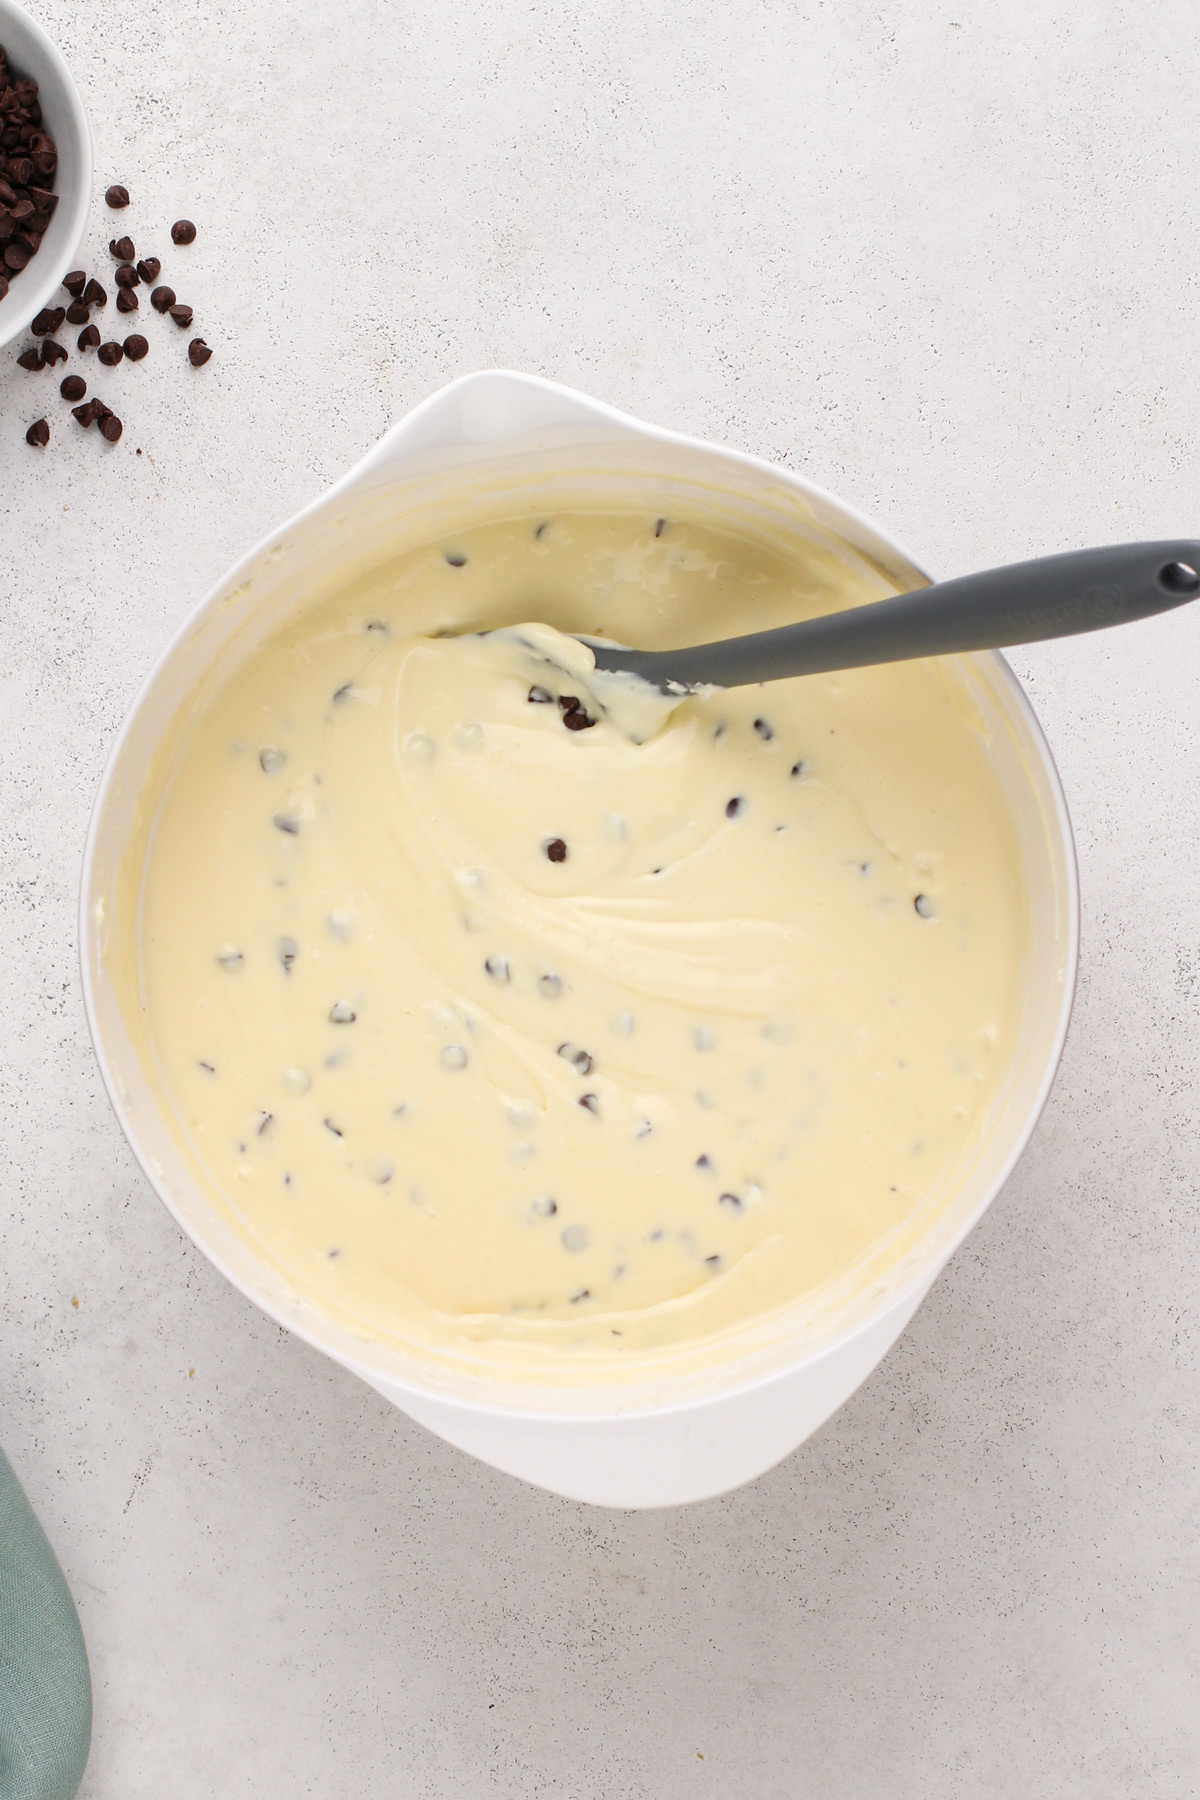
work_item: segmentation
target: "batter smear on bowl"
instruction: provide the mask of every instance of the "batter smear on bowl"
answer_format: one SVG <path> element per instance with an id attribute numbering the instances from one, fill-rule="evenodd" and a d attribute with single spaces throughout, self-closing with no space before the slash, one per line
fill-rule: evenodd
<path id="1" fill-rule="evenodd" d="M 197 699 L 174 750 L 152 771 L 136 841 L 141 921 L 137 989 L 123 1003 L 140 1014 L 160 1096 L 212 1193 L 303 1294 L 373 1336 L 437 1356 L 466 1348 L 545 1370 L 588 1359 L 614 1365 L 721 1338 L 826 1291 L 955 1193 L 955 1180 L 1002 1085 L 1015 1041 L 1026 923 L 1017 836 L 957 664 L 911 663 L 690 698 L 637 729 L 553 651 L 558 630 L 667 644 L 757 628 L 864 597 L 839 588 L 836 560 L 797 539 L 790 553 L 710 520 L 601 511 L 479 524 L 306 603 Z"/>

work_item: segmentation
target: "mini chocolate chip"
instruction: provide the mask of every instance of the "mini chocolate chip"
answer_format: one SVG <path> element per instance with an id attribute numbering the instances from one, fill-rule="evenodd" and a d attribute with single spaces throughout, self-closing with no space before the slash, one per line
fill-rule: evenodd
<path id="1" fill-rule="evenodd" d="M 337 1001 L 331 1008 L 328 1016 L 331 1023 L 342 1025 L 356 1022 L 357 1014 L 347 1001 Z"/>
<path id="2" fill-rule="evenodd" d="M 256 1129 L 257 1135 L 261 1136 L 266 1133 L 273 1121 L 273 1114 L 268 1111 L 263 1111 L 258 1114 L 258 1121 Z"/>
<path id="3" fill-rule="evenodd" d="M 154 288 L 151 294 L 151 303 L 155 310 L 165 314 L 176 302 L 176 294 L 169 286 L 164 285 Z"/>
<path id="4" fill-rule="evenodd" d="M 212 357 L 212 350 L 201 337 L 191 340 L 188 353 L 189 361 L 194 368 L 202 366 Z"/>
<path id="5" fill-rule="evenodd" d="M 563 863 L 567 859 L 568 851 L 565 841 L 560 838 L 554 838 L 544 841 L 543 849 L 546 856 L 552 863 Z"/>
<path id="6" fill-rule="evenodd" d="M 115 210 L 122 209 L 128 206 L 130 202 L 129 191 L 123 186 L 115 183 L 106 190 L 105 199 L 108 206 Z"/>
<path id="7" fill-rule="evenodd" d="M 704 1261 L 706 1265 L 714 1268 L 719 1266 L 721 1262 L 721 1258 L 719 1254 L 714 1254 L 706 1257 Z"/>
<path id="8" fill-rule="evenodd" d="M 283 812 L 279 812 L 273 816 L 273 824 L 283 833 L 289 835 L 298 835 L 301 828 L 301 820 L 296 814 Z"/>
<path id="9" fill-rule="evenodd" d="M 599 1103 L 598 1096 L 594 1093 L 586 1093 L 579 1098 L 577 1104 L 594 1115 L 599 1115 Z"/>
<path id="10" fill-rule="evenodd" d="M 101 334 L 96 324 L 89 324 L 79 335 L 77 342 L 77 349 L 81 352 L 97 347 L 101 341 Z"/>
<path id="11" fill-rule="evenodd" d="M 26 442 L 35 447 L 45 447 L 49 440 L 50 432 L 47 421 L 43 418 L 32 423 L 26 431 Z"/>
<path id="12" fill-rule="evenodd" d="M 54 339 L 43 339 L 42 355 L 45 366 L 52 367 L 56 364 L 68 360 L 68 350 Z"/>
<path id="13" fill-rule="evenodd" d="M 139 303 L 136 293 L 125 287 L 121 287 L 118 292 L 116 305 L 119 312 L 125 314 L 139 310 Z"/>
<path id="14" fill-rule="evenodd" d="M 654 534 L 656 539 L 661 537 L 667 522 L 665 518 L 659 518 L 656 522 Z"/>
<path id="15" fill-rule="evenodd" d="M 17 362 L 23 369 L 33 372 L 40 371 L 46 366 L 43 355 L 43 345 L 37 345 L 28 349 L 18 356 Z"/>
<path id="16" fill-rule="evenodd" d="M 175 222 L 171 228 L 171 238 L 174 243 L 181 246 L 191 244 L 195 239 L 197 234 L 195 225 L 190 220 L 182 219 Z"/>
<path id="17" fill-rule="evenodd" d="M 568 1042 L 564 1042 L 558 1046 L 557 1054 L 572 1064 L 580 1075 L 585 1075 L 591 1072 L 594 1065 L 594 1061 L 591 1055 L 585 1050 Z"/>
<path id="18" fill-rule="evenodd" d="M 117 239 L 110 240 L 110 253 L 119 264 L 132 264 L 137 254 L 132 240 L 127 235 Z"/>
<path id="19" fill-rule="evenodd" d="M 558 697 L 558 705 L 565 714 L 580 709 L 582 704 L 578 696 L 566 694 Z"/>
<path id="20" fill-rule="evenodd" d="M 74 298 L 78 298 L 82 295 L 87 279 L 86 272 L 82 270 L 76 270 L 68 273 L 63 279 L 62 284 Z"/>
<path id="21" fill-rule="evenodd" d="M 710 1157 L 705 1153 L 703 1153 L 696 1158 L 695 1167 L 703 1169 L 708 1169 L 712 1166 Z"/>
<path id="22" fill-rule="evenodd" d="M 31 322 L 30 329 L 35 336 L 43 337 L 57 332 L 61 327 L 65 318 L 65 309 L 61 307 L 44 308 L 38 312 Z"/>
<path id="23" fill-rule="evenodd" d="M 161 261 L 153 256 L 138 261 L 136 265 L 137 271 L 142 281 L 148 286 L 156 282 L 161 270 Z"/>
<path id="24" fill-rule="evenodd" d="M 243 953 L 233 945 L 226 945 L 218 954 L 216 958 L 219 965 L 230 970 L 240 967 L 244 960 Z"/>
<path id="25" fill-rule="evenodd" d="M 99 429 L 103 437 L 110 443 L 116 443 L 120 438 L 123 431 L 122 421 L 112 411 L 106 411 L 105 415 L 99 420 Z"/>
<path id="26" fill-rule="evenodd" d="M 552 695 L 541 686 L 535 685 L 530 688 L 528 695 L 528 702 L 535 704 L 549 704 L 552 700 Z"/>
<path id="27" fill-rule="evenodd" d="M 774 736 L 774 729 L 765 718 L 759 717 L 754 720 L 754 729 L 764 741 L 771 741 Z"/>
<path id="28" fill-rule="evenodd" d="M 590 1234 L 584 1226 L 577 1224 L 572 1224 L 565 1227 L 561 1234 L 561 1242 L 567 1251 L 573 1253 L 581 1253 L 588 1248 L 590 1240 Z"/>
<path id="29" fill-rule="evenodd" d="M 100 363 L 107 367 L 114 367 L 122 361 L 124 353 L 122 345 L 113 339 L 102 344 L 96 353 Z"/>
<path id="30" fill-rule="evenodd" d="M 532 1202 L 531 1211 L 538 1217 L 554 1217 L 558 1210 L 556 1199 L 550 1196 L 543 1196 Z"/>
<path id="31" fill-rule="evenodd" d="M 115 272 L 115 282 L 118 288 L 133 288 L 139 285 L 139 277 L 133 264 L 127 260 L 122 260 Z M 130 240 L 122 240 L 122 244 L 128 244 Z M 131 253 L 133 245 L 128 245 Z"/>
<path id="32" fill-rule="evenodd" d="M 92 278 L 88 280 L 82 299 L 87 305 L 102 308 L 107 304 L 108 297 L 107 292 L 96 279 Z"/>
<path id="33" fill-rule="evenodd" d="M 273 746 L 263 746 L 259 752 L 259 761 L 263 772 L 269 775 L 274 775 L 287 762 L 287 756 L 285 752 Z"/>
<path id="34" fill-rule="evenodd" d="M 745 799 L 741 796 L 735 796 L 728 801 L 725 808 L 726 816 L 731 819 L 741 816 L 745 808 Z"/>
<path id="35" fill-rule="evenodd" d="M 798 778 L 804 775 L 807 771 L 807 765 L 802 758 L 792 765 L 790 772 L 792 778 Z"/>
<path id="36" fill-rule="evenodd" d="M 334 1123 L 331 1118 L 327 1117 L 323 1120 L 324 1126 L 334 1135 L 339 1138 L 343 1138 L 344 1134 Z"/>
<path id="37" fill-rule="evenodd" d="M 148 341 L 142 334 L 132 334 L 123 341 L 123 350 L 127 359 L 134 362 L 140 361 L 147 355 L 149 347 Z"/>
<path id="38" fill-rule="evenodd" d="M 340 686 L 333 694 L 332 699 L 334 704 L 344 704 L 350 699 L 353 693 L 353 684 L 350 680 Z"/>
<path id="39" fill-rule="evenodd" d="M 562 978 L 557 974 L 548 972 L 538 977 L 538 988 L 543 997 L 549 999 L 556 999 L 561 996 L 564 986 Z"/>
<path id="40" fill-rule="evenodd" d="M 81 298 L 72 302 L 66 312 L 66 320 L 73 325 L 79 325 L 86 324 L 90 317 L 90 309 Z"/>
<path id="41" fill-rule="evenodd" d="M 468 559 L 466 555 L 460 552 L 445 551 L 445 561 L 452 567 L 458 568 L 466 565 Z"/>
<path id="42" fill-rule="evenodd" d="M 503 984 L 511 982 L 511 968 L 507 959 L 501 956 L 490 956 L 485 959 L 484 966 L 486 973 L 494 980 Z"/>
<path id="43" fill-rule="evenodd" d="M 932 916 L 934 910 L 932 902 L 927 895 L 920 893 L 914 898 L 914 909 L 921 918 L 926 919 Z"/>
<path id="44" fill-rule="evenodd" d="M 178 303 L 171 306 L 169 310 L 170 316 L 179 328 L 183 329 L 191 325 L 193 316 L 193 308 L 185 303 Z"/>
<path id="45" fill-rule="evenodd" d="M 60 395 L 69 402 L 80 402 L 85 397 L 87 390 L 87 384 L 84 378 L 78 375 L 69 375 L 63 379 L 60 385 Z"/>
<path id="46" fill-rule="evenodd" d="M 278 958 L 285 972 L 289 974 L 299 952 L 299 947 L 295 939 L 289 936 L 282 936 L 277 940 L 276 949 Z"/>
<path id="47" fill-rule="evenodd" d="M 718 1203 L 727 1206 L 733 1210 L 743 1210 L 743 1202 L 739 1196 L 730 1192 L 720 1194 Z"/>

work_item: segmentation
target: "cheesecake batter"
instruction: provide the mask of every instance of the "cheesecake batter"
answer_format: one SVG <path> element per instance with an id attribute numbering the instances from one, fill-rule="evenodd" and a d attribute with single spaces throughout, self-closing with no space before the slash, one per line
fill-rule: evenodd
<path id="1" fill-rule="evenodd" d="M 864 597 L 832 556 L 745 539 L 711 522 L 601 512 L 489 523 L 411 555 L 295 615 L 203 701 L 168 767 L 154 771 L 142 810 L 139 968 L 126 1004 L 141 1016 L 163 1100 L 219 1202 L 303 1294 L 374 1336 L 434 1357 L 496 1358 L 531 1373 L 616 1365 L 723 1341 L 842 1282 L 933 1202 L 944 1203 L 1003 1076 L 1014 1040 L 1025 929 L 1018 844 L 980 729 L 953 663 L 914 663 L 693 697 L 636 729 L 555 662 L 553 626 L 654 645 L 759 628 Z"/>

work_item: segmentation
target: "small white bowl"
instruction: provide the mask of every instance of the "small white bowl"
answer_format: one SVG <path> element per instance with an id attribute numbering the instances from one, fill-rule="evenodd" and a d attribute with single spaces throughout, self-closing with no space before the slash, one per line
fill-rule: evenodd
<path id="1" fill-rule="evenodd" d="M 39 250 L 24 270 L 10 276 L 9 293 L 0 302 L 0 348 L 15 338 L 56 295 L 77 254 L 87 220 L 92 189 L 93 169 L 91 135 L 82 100 L 63 56 L 41 27 L 12 0 L 0 0 L 0 41 L 12 70 L 37 83 L 45 128 L 54 139 L 58 153 L 58 168 L 54 188 L 59 201 Z"/>

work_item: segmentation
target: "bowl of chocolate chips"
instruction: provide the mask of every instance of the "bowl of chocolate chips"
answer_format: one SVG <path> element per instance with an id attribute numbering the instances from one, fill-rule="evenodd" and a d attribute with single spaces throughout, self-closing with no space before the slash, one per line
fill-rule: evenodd
<path id="1" fill-rule="evenodd" d="M 91 136 L 82 100 L 63 56 L 41 27 L 11 0 L 0 0 L 0 346 L 21 333 L 55 294 L 75 258 L 87 218 L 92 182 Z"/>

